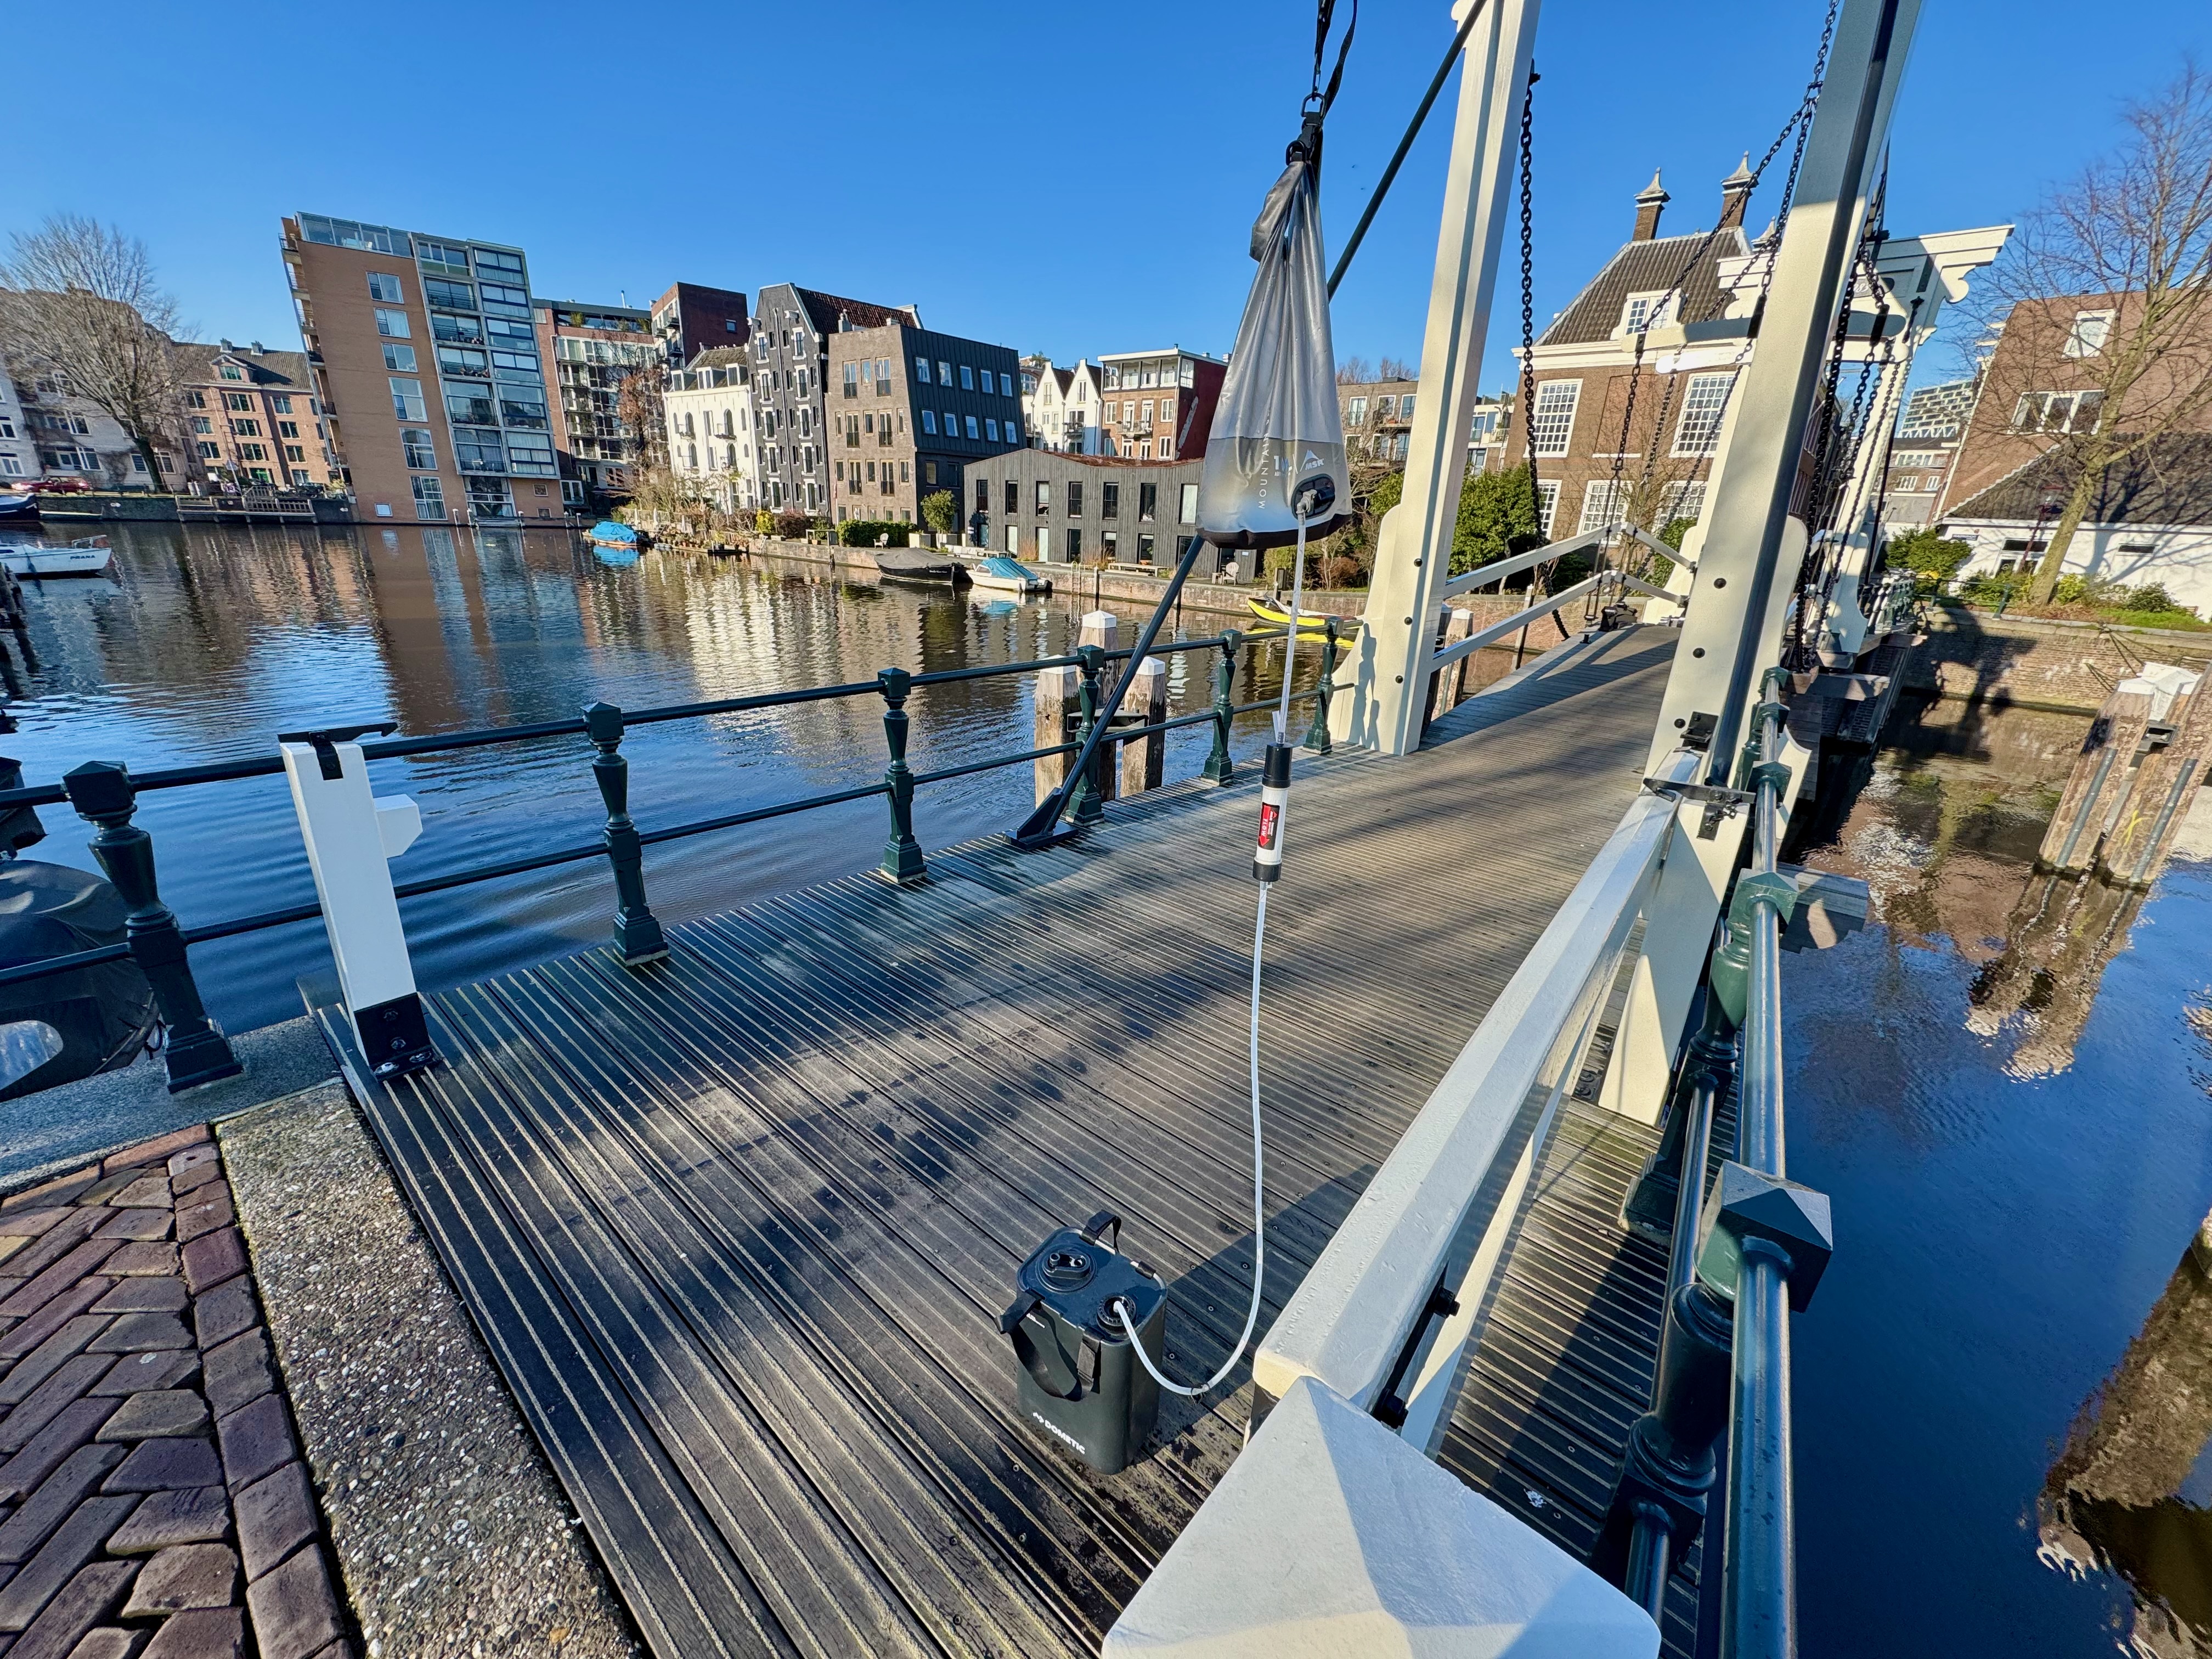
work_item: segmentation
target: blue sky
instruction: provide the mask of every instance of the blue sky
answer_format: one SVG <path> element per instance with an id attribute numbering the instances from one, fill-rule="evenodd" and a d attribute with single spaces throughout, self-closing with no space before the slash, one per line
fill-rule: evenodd
<path id="1" fill-rule="evenodd" d="M 785 279 L 871 300 L 918 302 L 929 325 L 1069 359 L 1171 343 L 1226 349 L 1249 277 L 1247 228 L 1296 124 L 1310 66 L 1311 10 L 1269 0 L 1197 0 L 1162 7 L 858 0 L 705 8 L 448 3 L 425 13 L 349 6 L 125 3 L 101 11 L 95 38 L 68 8 L 37 7 L 9 24 L 14 61 L 74 64 L 68 94 L 13 147 L 0 228 L 23 228 L 55 210 L 91 214 L 143 237 L 200 335 L 296 345 L 276 250 L 278 216 L 301 209 L 522 245 L 540 295 L 641 303 L 678 278 L 746 289 Z M 1627 233 L 1632 194 L 1663 167 L 1674 230 L 1711 224 L 1723 175 L 1771 139 L 1807 75 L 1824 7 L 1712 0 L 1688 10 L 1610 0 L 1551 0 L 1539 39 L 1537 292 L 1540 326 Z M 2121 27 L 2086 28 L 2081 9 L 2040 0 L 1928 0 L 1893 133 L 1892 229 L 1942 230 L 2006 221 L 2116 137 L 2119 102 L 2160 84 L 2186 52 L 2212 58 L 2212 11 L 2197 0 L 2138 0 Z M 1330 131 L 1323 216 L 1332 239 L 1346 235 L 1450 33 L 1445 0 L 1368 0 Z M 1418 353 L 1452 101 L 1446 94 L 1339 296 L 1334 321 L 1339 354 Z M 1510 379 L 1510 282 L 1483 379 Z M 1677 36 L 1692 18 L 1695 41 L 1638 52 L 1639 35 Z M 1952 372 L 1930 353 L 1915 379 Z"/>

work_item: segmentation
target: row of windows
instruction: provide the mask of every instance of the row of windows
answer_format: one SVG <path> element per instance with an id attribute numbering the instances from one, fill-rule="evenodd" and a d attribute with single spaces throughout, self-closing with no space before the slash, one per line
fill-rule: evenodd
<path id="1" fill-rule="evenodd" d="M 1137 486 L 1136 517 L 1139 521 L 1152 521 L 1158 517 L 1158 483 L 1141 481 Z M 1121 517 L 1122 485 L 1107 481 L 1098 487 L 1098 518 L 1111 520 Z M 1177 522 L 1188 525 L 1196 524 L 1198 485 L 1193 483 L 1179 485 Z M 1084 481 L 1073 479 L 1065 482 L 1065 513 L 1070 518 L 1084 516 L 1086 494 Z M 1040 516 L 1053 512 L 1055 488 L 1050 480 L 1038 479 L 1034 483 L 1034 511 Z M 1003 480 L 1003 511 L 1011 519 L 1021 511 L 1021 485 L 1016 478 Z M 988 514 L 991 509 L 991 483 L 988 477 L 978 477 L 975 483 L 975 511 Z"/>
<path id="2" fill-rule="evenodd" d="M 253 411 L 257 407 L 256 398 L 251 393 L 226 392 L 221 394 L 224 409 L 239 411 Z M 275 414 L 288 415 L 295 412 L 292 394 L 268 393 L 269 406 Z M 185 407 L 192 409 L 204 409 L 208 407 L 204 392 L 189 389 L 185 394 Z M 313 403 L 310 398 L 310 410 L 313 410 Z"/>
<path id="3" fill-rule="evenodd" d="M 1735 374 L 1733 370 L 1690 375 L 1672 447 L 1674 458 L 1707 456 L 1715 453 Z M 1546 381 L 1538 387 L 1529 429 L 1533 453 L 1539 458 L 1563 458 L 1570 453 L 1571 434 L 1582 388 L 1581 380 Z"/>
<path id="4" fill-rule="evenodd" d="M 1416 394 L 1384 394 L 1372 399 L 1374 418 L 1378 422 L 1395 421 L 1409 422 L 1413 418 Z M 1347 399 L 1343 422 L 1349 428 L 1367 424 L 1370 400 L 1366 396 L 1355 396 Z"/>
<path id="5" fill-rule="evenodd" d="M 834 463 L 833 471 L 839 483 L 848 491 L 864 490 L 870 486 L 877 486 L 883 495 L 895 494 L 896 484 L 910 482 L 909 463 L 902 460 L 897 463 L 895 478 L 893 463 L 886 459 L 879 465 L 873 461 L 851 463 L 848 473 L 847 462 Z"/>

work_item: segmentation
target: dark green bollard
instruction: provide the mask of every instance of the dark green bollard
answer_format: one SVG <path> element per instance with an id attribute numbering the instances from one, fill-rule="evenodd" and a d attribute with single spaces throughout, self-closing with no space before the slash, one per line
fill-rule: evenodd
<path id="1" fill-rule="evenodd" d="M 884 722 L 890 760 L 885 775 L 892 824 L 881 866 L 882 872 L 902 885 L 921 881 L 927 876 L 927 866 L 913 830 L 912 804 L 915 782 L 905 758 L 910 719 L 903 707 L 911 690 L 912 675 L 906 671 L 894 668 L 880 672 L 878 682 L 886 703 Z"/>
<path id="2" fill-rule="evenodd" d="M 1205 780 L 1225 786 L 1233 781 L 1233 766 L 1230 753 L 1231 726 L 1233 715 L 1233 685 L 1237 655 L 1243 637 L 1239 630 L 1227 630 L 1221 647 L 1221 659 L 1216 670 L 1216 696 L 1213 709 L 1214 721 L 1213 744 L 1201 775 Z"/>
<path id="3" fill-rule="evenodd" d="M 648 908 L 642 877 L 641 839 L 627 809 L 628 762 L 618 751 L 624 732 L 623 710 L 600 701 L 583 709 L 588 736 L 598 750 L 592 769 L 608 816 L 603 839 L 616 884 L 617 903 L 613 940 L 625 965 L 636 966 L 666 957 L 669 950 L 661 925 Z"/>
<path id="4" fill-rule="evenodd" d="M 1304 742 L 1305 749 L 1326 756 L 1332 752 L 1329 728 L 1329 702 L 1339 653 L 1339 621 L 1333 615 L 1327 619 L 1319 677 L 1316 685 L 1314 718 Z"/>
<path id="5" fill-rule="evenodd" d="M 1114 745 L 1103 741 L 1097 748 L 1091 764 L 1079 775 L 1069 800 L 1069 818 L 1078 829 L 1087 828 L 1101 821 L 1103 816 L 1103 793 L 1099 777 Z M 1079 696 L 1081 718 L 1079 744 L 1087 742 L 1097 722 L 1103 697 L 1101 680 L 1103 660 L 1103 649 L 1095 644 L 1079 647 L 1075 653 L 1081 667 Z"/>
<path id="6" fill-rule="evenodd" d="M 65 774 L 62 781 L 75 811 L 98 828 L 89 848 L 127 905 L 126 937 L 131 953 L 150 983 L 167 1032 L 164 1057 L 171 1093 L 242 1072 L 221 1029 L 208 1016 L 189 968 L 185 939 L 176 918 L 160 898 L 149 834 L 131 823 L 136 808 L 135 790 L 125 767 L 118 763 L 89 763 Z"/>

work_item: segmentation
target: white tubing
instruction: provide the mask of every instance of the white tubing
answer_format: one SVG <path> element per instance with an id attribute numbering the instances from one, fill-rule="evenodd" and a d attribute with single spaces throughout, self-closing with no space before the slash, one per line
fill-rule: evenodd
<path id="1" fill-rule="evenodd" d="M 1260 1008 L 1264 938 L 1269 884 L 1260 884 L 1253 949 L 1249 1023 L 1249 1073 L 1253 1143 L 1253 1198 L 1255 1255 L 1252 1296 L 1244 1328 L 1233 1351 L 1212 1376 L 1197 1386 L 1181 1385 L 1166 1377 L 1150 1357 L 1130 1320 L 1127 1302 L 1116 1301 L 1113 1310 L 1142 1364 L 1160 1388 L 1176 1395 L 1194 1398 L 1212 1389 L 1227 1377 L 1243 1357 L 1252 1339 L 1261 1304 L 1264 1278 L 1264 1211 L 1263 1139 L 1260 1073 Z M 1299 619 L 1306 532 L 1304 515 L 1297 520 L 1297 550 L 1286 639 L 1281 698 L 1275 720 L 1275 741 L 1286 743 L 1288 710 Z"/>

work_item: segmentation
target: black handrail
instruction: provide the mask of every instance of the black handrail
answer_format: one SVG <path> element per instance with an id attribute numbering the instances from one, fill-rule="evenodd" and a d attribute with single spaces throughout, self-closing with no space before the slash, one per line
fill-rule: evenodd
<path id="1" fill-rule="evenodd" d="M 637 834 L 640 846 L 653 845 L 886 794 L 890 785 L 877 781 Z M 405 899 L 605 856 L 604 842 L 495 862 L 394 885 L 395 897 Z M 579 719 L 425 738 L 392 739 L 361 745 L 368 760 L 588 732 L 587 721 Z M 623 713 L 623 726 L 700 717 L 750 708 L 788 706 L 881 692 L 880 683 L 872 681 Z M 222 763 L 132 775 L 135 788 L 177 787 L 281 772 L 282 759 Z M 323 914 L 319 903 L 307 903 L 180 930 L 187 946 L 317 919 Z M 0 969 L 0 987 L 97 966 L 131 956 L 128 944 L 118 944 Z M 1077 750 L 1081 744 L 1070 741 L 912 775 L 915 786 L 939 782 Z M 913 685 L 943 684 L 1079 664 L 1071 655 L 911 677 Z M 1267 642 L 1286 636 L 1287 627 L 1155 644 L 1147 655 Z M 1113 740 L 1122 742 L 1217 720 L 1218 711 L 1211 709 L 1140 726 L 1114 727 Z M 68 798 L 59 785 L 0 792 L 0 808 L 16 804 L 41 805 Z M 1278 706 L 1272 697 L 1232 708 L 1239 714 Z M 1319 696 L 1319 687 L 1292 694 L 1291 702 L 1302 702 Z M 1134 647 L 1103 653 L 1103 659 L 1127 659 Z"/>

